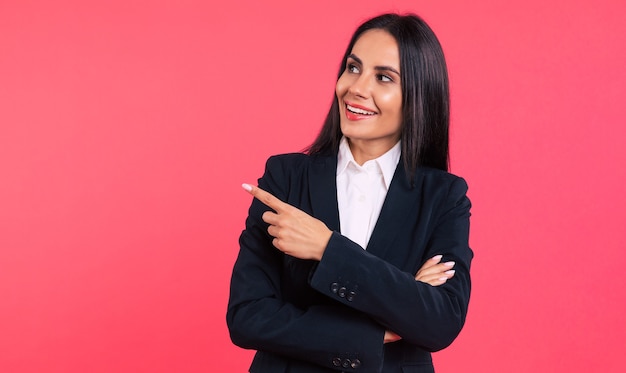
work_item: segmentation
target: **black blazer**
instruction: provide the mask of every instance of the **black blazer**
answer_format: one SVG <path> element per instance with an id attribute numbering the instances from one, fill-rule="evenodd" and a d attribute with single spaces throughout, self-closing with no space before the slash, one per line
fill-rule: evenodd
<path id="1" fill-rule="evenodd" d="M 463 179 L 439 170 L 424 168 L 417 169 L 413 188 L 408 182 L 401 159 L 396 170 L 378 220 L 366 250 L 340 234 L 336 189 L 336 156 L 308 156 L 301 153 L 270 157 L 259 186 L 284 201 L 323 221 L 334 232 L 320 262 L 291 257 L 274 248 L 261 216 L 269 208 L 256 200 L 252 202 L 245 228 L 240 237 L 240 250 L 232 275 L 227 321 L 232 341 L 238 346 L 258 350 L 250 369 L 252 373 L 303 372 L 434 372 L 430 352 L 447 347 L 459 333 L 465 321 L 470 293 L 470 264 L 473 254 L 468 245 L 470 204 L 466 196 L 467 186 Z M 437 254 L 443 254 L 443 261 L 455 261 L 455 276 L 437 288 L 415 280 L 414 275 L 424 262 Z M 383 345 L 384 330 L 394 331 L 403 338 L 399 341 Z"/>

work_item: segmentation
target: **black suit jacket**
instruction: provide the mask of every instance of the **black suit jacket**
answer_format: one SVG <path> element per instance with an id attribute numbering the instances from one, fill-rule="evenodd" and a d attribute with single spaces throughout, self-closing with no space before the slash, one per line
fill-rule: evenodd
<path id="1" fill-rule="evenodd" d="M 366 250 L 340 234 L 336 189 L 336 156 L 308 156 L 301 153 L 270 157 L 259 186 L 284 201 L 323 221 L 334 232 L 320 261 L 302 260 L 286 255 L 274 248 L 261 215 L 270 208 L 253 200 L 240 241 L 240 251 L 233 270 L 227 319 L 232 341 L 241 347 L 258 350 L 250 368 L 250 372 L 388 372 L 433 372 L 430 352 L 447 347 L 459 333 L 465 321 L 470 293 L 470 264 L 473 254 L 468 245 L 470 204 L 466 196 L 467 186 L 463 179 L 439 170 L 424 168 L 417 169 L 413 187 L 407 178 L 400 160 Z M 443 261 L 455 261 L 455 276 L 437 288 L 415 280 L 414 275 L 424 262 L 437 254 L 443 254 Z M 394 331 L 403 338 L 398 342 L 383 344 L 384 330 Z"/>

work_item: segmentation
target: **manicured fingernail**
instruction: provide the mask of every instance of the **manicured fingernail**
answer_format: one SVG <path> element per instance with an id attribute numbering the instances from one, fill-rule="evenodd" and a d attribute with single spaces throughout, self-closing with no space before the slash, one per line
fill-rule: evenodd
<path id="1" fill-rule="evenodd" d="M 446 277 L 442 277 L 438 279 L 440 280 L 438 281 L 445 282 L 446 282 L 448 278 Z"/>
<path id="2" fill-rule="evenodd" d="M 252 186 L 248 184 L 244 183 L 243 185 L 242 183 L 242 188 L 247 191 L 250 192 L 252 191 Z"/>
<path id="3" fill-rule="evenodd" d="M 451 267 L 452 267 L 456 264 L 455 263 L 454 261 L 450 261 L 443 264 L 446 266 Z"/>
<path id="4" fill-rule="evenodd" d="M 455 271 L 456 270 L 449 270 L 443 273 L 447 274 L 445 275 L 454 275 Z"/>
<path id="5" fill-rule="evenodd" d="M 440 261 L 442 259 L 442 255 L 437 255 L 432 258 L 430 259 L 433 260 Z"/>

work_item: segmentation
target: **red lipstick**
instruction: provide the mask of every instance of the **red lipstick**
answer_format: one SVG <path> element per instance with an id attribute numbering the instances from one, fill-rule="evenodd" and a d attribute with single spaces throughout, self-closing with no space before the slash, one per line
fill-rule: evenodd
<path id="1" fill-rule="evenodd" d="M 345 114 L 348 120 L 354 121 L 373 118 L 372 117 L 378 113 L 366 107 L 348 102 L 344 102 L 345 110 Z M 349 106 L 352 108 L 362 110 L 372 114 L 359 113 L 349 110 L 348 107 Z"/>

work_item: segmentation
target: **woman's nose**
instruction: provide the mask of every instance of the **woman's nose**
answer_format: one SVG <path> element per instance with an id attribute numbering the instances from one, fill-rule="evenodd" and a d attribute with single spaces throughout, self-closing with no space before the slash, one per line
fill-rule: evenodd
<path id="1" fill-rule="evenodd" d="M 362 97 L 368 97 L 370 92 L 369 80 L 365 74 L 361 74 L 349 86 L 348 90 L 351 94 Z"/>

